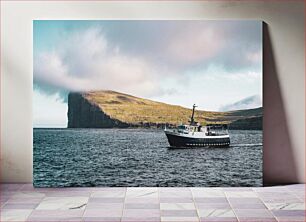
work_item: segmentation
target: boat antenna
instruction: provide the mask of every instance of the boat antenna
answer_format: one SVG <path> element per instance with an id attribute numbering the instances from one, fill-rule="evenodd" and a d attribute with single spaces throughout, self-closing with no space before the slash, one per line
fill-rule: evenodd
<path id="1" fill-rule="evenodd" d="M 191 115 L 190 125 L 193 125 L 195 123 L 194 120 L 194 115 L 195 107 L 198 107 L 194 104 L 193 104 L 192 117 Z"/>

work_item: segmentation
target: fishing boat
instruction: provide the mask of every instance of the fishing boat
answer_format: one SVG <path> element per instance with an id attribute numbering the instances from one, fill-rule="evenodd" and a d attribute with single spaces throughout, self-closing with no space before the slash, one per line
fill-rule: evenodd
<path id="1" fill-rule="evenodd" d="M 189 124 L 185 125 L 181 124 L 176 129 L 171 129 L 165 128 L 164 131 L 167 137 L 170 147 L 178 148 L 191 147 L 230 147 L 230 137 L 228 133 L 228 126 L 225 124 L 209 124 L 205 126 L 201 126 L 199 123 L 194 120 L 194 115 L 196 106 L 194 103 L 191 118 Z"/>

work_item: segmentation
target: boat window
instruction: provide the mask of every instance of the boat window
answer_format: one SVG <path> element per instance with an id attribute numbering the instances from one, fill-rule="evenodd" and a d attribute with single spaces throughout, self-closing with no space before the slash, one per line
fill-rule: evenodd
<path id="1" fill-rule="evenodd" d="M 177 129 L 183 129 L 184 131 L 185 127 L 186 126 L 181 125 L 177 127 L 179 128 Z"/>

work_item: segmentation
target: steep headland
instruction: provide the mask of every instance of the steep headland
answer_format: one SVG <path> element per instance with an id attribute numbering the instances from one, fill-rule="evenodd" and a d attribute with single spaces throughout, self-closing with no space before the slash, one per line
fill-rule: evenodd
<path id="1" fill-rule="evenodd" d="M 70 93 L 68 96 L 68 128 L 111 128 L 116 127 L 120 128 L 133 127 L 153 127 L 174 126 L 181 123 L 188 123 L 191 114 L 191 110 L 180 106 L 167 104 L 112 91 L 91 91 L 93 92 L 79 93 Z M 254 109 L 223 112 L 215 112 L 196 110 L 194 119 L 204 125 L 211 123 L 226 123 L 230 125 L 230 128 L 237 129 L 262 129 L 262 108 L 258 108 Z"/>

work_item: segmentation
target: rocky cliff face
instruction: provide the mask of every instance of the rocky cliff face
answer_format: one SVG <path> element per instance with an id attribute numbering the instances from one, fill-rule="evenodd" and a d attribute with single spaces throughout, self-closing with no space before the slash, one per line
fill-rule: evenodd
<path id="1" fill-rule="evenodd" d="M 85 98 L 83 94 L 79 93 L 69 93 L 68 98 L 68 128 L 99 128 L 128 127 L 129 125 L 118 120 L 110 118 L 110 116 L 104 113 L 102 109 L 98 105 L 91 102 Z"/>
<path id="2" fill-rule="evenodd" d="M 135 127 L 158 128 L 163 128 L 165 125 L 171 127 L 181 123 L 187 124 L 192 110 L 186 108 L 153 101 L 132 96 L 112 91 L 96 91 L 85 93 L 70 93 L 68 97 L 68 128 L 118 128 Z M 195 119 L 203 125 L 211 123 L 224 123 L 229 124 L 230 129 L 262 129 L 262 108 L 256 108 L 258 109 L 242 110 L 227 112 L 210 112 L 197 110 L 195 113 Z"/>

